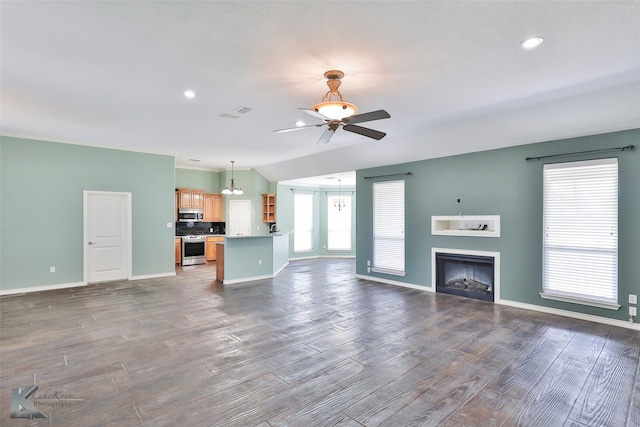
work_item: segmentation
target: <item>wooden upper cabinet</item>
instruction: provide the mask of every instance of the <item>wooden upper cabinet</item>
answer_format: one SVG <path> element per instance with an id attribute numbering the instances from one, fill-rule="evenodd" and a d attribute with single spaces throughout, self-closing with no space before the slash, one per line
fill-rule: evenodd
<path id="1" fill-rule="evenodd" d="M 203 221 L 208 222 L 222 222 L 222 194 L 215 194 L 203 193 Z"/>
<path id="2" fill-rule="evenodd" d="M 270 193 L 268 194 L 262 194 L 262 221 L 268 223 L 272 223 L 276 221 L 276 195 Z"/>
<path id="3" fill-rule="evenodd" d="M 182 188 L 178 190 L 178 194 L 179 208 L 194 208 L 203 209 L 203 191 L 194 189 L 186 189 Z"/>

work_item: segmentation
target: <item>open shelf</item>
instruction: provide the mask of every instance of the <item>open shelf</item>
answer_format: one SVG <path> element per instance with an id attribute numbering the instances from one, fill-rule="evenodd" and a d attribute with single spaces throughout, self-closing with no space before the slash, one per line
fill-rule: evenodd
<path id="1" fill-rule="evenodd" d="M 432 216 L 432 235 L 464 236 L 483 237 L 500 237 L 500 215 L 459 215 L 457 216 Z"/>

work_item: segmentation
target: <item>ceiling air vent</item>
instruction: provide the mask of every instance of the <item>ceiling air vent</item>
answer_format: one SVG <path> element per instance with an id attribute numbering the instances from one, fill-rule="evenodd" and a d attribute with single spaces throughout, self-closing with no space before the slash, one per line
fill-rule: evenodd
<path id="1" fill-rule="evenodd" d="M 235 112 L 241 114 L 245 114 L 251 111 L 251 108 L 245 106 L 241 106 L 233 110 Z"/>
<path id="2" fill-rule="evenodd" d="M 240 117 L 238 116 L 232 115 L 230 114 L 224 113 L 220 115 L 221 118 L 230 119 L 237 119 Z"/>

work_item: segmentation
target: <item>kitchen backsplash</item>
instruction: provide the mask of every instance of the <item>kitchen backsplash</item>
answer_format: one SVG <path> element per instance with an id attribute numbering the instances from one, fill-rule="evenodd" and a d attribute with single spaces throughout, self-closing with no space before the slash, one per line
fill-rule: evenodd
<path id="1" fill-rule="evenodd" d="M 176 236 L 197 235 L 225 234 L 226 222 L 176 222 Z"/>

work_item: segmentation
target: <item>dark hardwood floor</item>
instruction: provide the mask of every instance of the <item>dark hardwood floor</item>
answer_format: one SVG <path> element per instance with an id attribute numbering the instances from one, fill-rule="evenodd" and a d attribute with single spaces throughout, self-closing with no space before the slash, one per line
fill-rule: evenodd
<path id="1" fill-rule="evenodd" d="M 0 425 L 5 426 L 388 426 L 640 426 L 640 335 L 637 331 L 519 309 L 445 294 L 436 294 L 355 279 L 354 260 L 345 259 L 294 261 L 274 279 L 224 286 L 214 281 L 215 267 L 197 266 L 180 269 L 176 277 L 107 283 L 78 288 L 0 297 Z M 11 390 L 35 384 L 40 387 L 29 400 L 50 419 L 10 419 Z"/>

